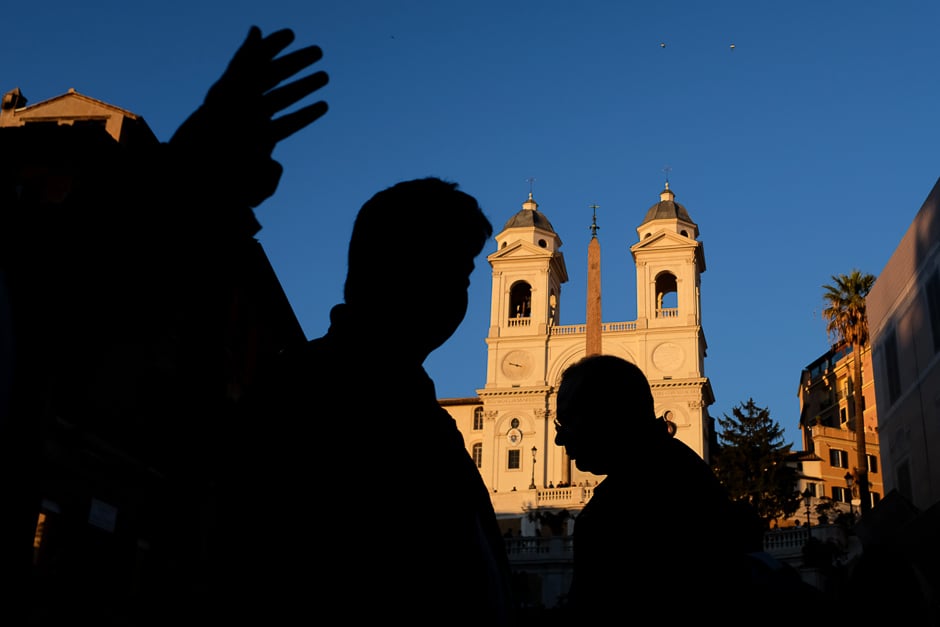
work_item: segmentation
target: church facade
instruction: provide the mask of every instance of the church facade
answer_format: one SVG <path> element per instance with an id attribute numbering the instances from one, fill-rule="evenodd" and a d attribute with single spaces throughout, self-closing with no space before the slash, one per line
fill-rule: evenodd
<path id="1" fill-rule="evenodd" d="M 637 314 L 633 321 L 605 322 L 601 319 L 600 253 L 596 226 L 590 244 L 588 294 L 562 294 L 568 276 L 560 237 L 531 195 L 495 236 L 496 248 L 487 258 L 493 272 L 485 384 L 474 397 L 440 400 L 456 421 L 488 488 L 504 529 L 518 536 L 556 535 L 542 525 L 550 522 L 566 537 L 581 507 L 590 497 L 592 488 L 602 477 L 579 471 L 554 440 L 555 395 L 564 369 L 587 354 L 601 352 L 620 356 L 638 364 L 650 380 L 658 415 L 669 421 L 677 436 L 707 460 L 714 440 L 713 421 L 707 409 L 715 400 L 704 368 L 707 346 L 701 318 L 701 275 L 707 269 L 698 227 L 666 183 L 657 203 L 649 207 L 636 230 L 636 239 L 630 247 L 636 270 Z M 562 326 L 559 314 L 565 297 L 588 298 L 587 322 Z M 634 442 L 623 442 L 624 455 L 629 455 Z"/>

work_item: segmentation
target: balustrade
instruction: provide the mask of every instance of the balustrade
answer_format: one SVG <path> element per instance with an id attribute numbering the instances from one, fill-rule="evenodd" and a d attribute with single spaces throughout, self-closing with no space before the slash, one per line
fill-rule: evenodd
<path id="1" fill-rule="evenodd" d="M 541 561 L 571 560 L 573 555 L 573 536 L 554 536 L 542 537 L 538 536 L 524 537 L 516 537 L 505 540 L 506 548 L 512 563 L 517 564 L 522 562 Z"/>
<path id="2" fill-rule="evenodd" d="M 558 325 L 551 327 L 550 333 L 553 335 L 569 335 L 586 334 L 586 324 L 577 324 L 573 325 Z M 601 327 L 602 333 L 620 332 L 629 331 L 635 331 L 637 327 L 636 321 L 602 323 Z"/>

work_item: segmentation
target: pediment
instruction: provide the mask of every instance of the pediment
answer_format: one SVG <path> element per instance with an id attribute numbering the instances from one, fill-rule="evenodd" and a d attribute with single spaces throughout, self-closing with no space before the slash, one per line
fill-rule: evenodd
<path id="1" fill-rule="evenodd" d="M 693 248 L 700 246 L 700 242 L 696 240 L 688 238 L 671 231 L 663 230 L 654 234 L 631 246 L 631 251 L 636 252 L 642 250 L 673 249 L 678 247 Z"/>
<path id="2" fill-rule="evenodd" d="M 28 105 L 25 109 L 17 112 L 17 116 L 22 120 L 37 118 L 41 119 L 100 118 L 120 116 L 132 119 L 139 119 L 137 115 L 127 110 L 79 93 L 73 90 L 66 93 L 32 105 Z"/>
<path id="3" fill-rule="evenodd" d="M 647 238 L 631 246 L 630 250 L 634 260 L 638 260 L 638 255 L 642 254 L 646 259 L 650 259 L 657 253 L 662 252 L 666 253 L 678 251 L 694 251 L 695 264 L 700 273 L 705 272 L 706 268 L 703 243 L 697 240 L 686 238 L 674 232 L 665 230 L 654 234 Z"/>
<path id="4" fill-rule="evenodd" d="M 517 240 L 517 241 L 502 248 L 488 256 L 488 260 L 493 261 L 500 260 L 527 259 L 549 257 L 553 256 L 554 253 L 547 249 L 523 240 Z"/>

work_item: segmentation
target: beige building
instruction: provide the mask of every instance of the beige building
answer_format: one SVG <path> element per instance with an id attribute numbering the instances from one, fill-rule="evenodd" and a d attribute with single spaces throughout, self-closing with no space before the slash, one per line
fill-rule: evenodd
<path id="1" fill-rule="evenodd" d="M 871 339 L 885 490 L 896 490 L 923 511 L 940 502 L 940 417 L 940 275 L 940 180 L 934 186 L 874 284 L 866 300 Z"/>
<path id="2" fill-rule="evenodd" d="M 0 108 L 0 128 L 19 127 L 29 125 L 37 126 L 41 125 L 101 127 L 116 141 L 121 144 L 132 142 L 157 142 L 156 138 L 141 116 L 127 110 L 82 94 L 71 88 L 65 93 L 28 106 L 27 100 L 18 87 L 4 94 Z"/>
<path id="3" fill-rule="evenodd" d="M 476 397 L 440 400 L 454 418 L 489 489 L 503 528 L 514 535 L 535 539 L 530 542 L 512 541 L 509 548 L 516 566 L 561 576 L 538 576 L 539 593 L 547 605 L 567 589 L 566 575 L 570 553 L 569 530 L 600 477 L 577 470 L 562 448 L 554 444 L 555 395 L 563 369 L 586 355 L 589 335 L 598 334 L 601 352 L 621 356 L 639 365 L 651 382 L 658 414 L 675 424 L 677 436 L 707 460 L 714 435 L 708 408 L 715 400 L 704 367 L 707 345 L 701 324 L 700 287 L 706 261 L 698 227 L 666 183 L 658 202 L 650 207 L 636 230 L 637 238 L 630 248 L 636 268 L 637 318 L 631 321 L 601 323 L 561 325 L 562 288 L 569 278 L 560 237 L 531 195 L 495 236 L 496 249 L 487 257 L 493 273 L 486 380 Z M 590 264 L 587 314 L 600 310 L 599 269 Z M 595 227 L 591 245 L 597 247 Z"/>
<path id="4" fill-rule="evenodd" d="M 851 346 L 841 345 L 828 351 L 804 368 L 801 374 L 799 393 L 803 453 L 799 462 L 801 472 L 799 489 L 801 493 L 808 488 L 813 496 L 810 505 L 812 509 L 820 498 L 828 498 L 842 510 L 860 513 L 860 503 L 854 482 L 857 462 L 856 420 L 852 374 L 853 358 Z M 872 376 L 871 349 L 865 348 L 862 355 L 862 378 L 863 412 L 871 505 L 877 505 L 884 493 L 880 457 L 874 382 Z M 799 511 L 794 520 L 802 520 Z"/>

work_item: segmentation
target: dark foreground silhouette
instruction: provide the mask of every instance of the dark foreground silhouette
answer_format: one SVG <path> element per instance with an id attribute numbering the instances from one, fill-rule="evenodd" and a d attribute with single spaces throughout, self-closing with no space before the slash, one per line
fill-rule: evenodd
<path id="1" fill-rule="evenodd" d="M 757 516 L 748 506 L 732 501 L 706 462 L 684 443 L 673 437 L 665 421 L 657 417 L 650 385 L 639 367 L 614 355 L 598 355 L 582 359 L 564 371 L 557 398 L 556 444 L 563 446 L 580 470 L 605 476 L 577 519 L 574 531 L 574 566 L 567 613 L 580 624 L 602 624 L 615 615 L 664 616 L 678 612 L 701 619 L 712 618 L 725 625 L 776 624 L 782 602 L 818 614 L 824 607 L 820 594 L 800 580 L 798 574 L 762 553 L 762 530 Z"/>
<path id="2" fill-rule="evenodd" d="M 300 612 L 332 608 L 350 617 L 378 611 L 384 620 L 421 624 L 511 625 L 510 575 L 507 556 L 487 489 L 451 416 L 438 403 L 434 385 L 422 365 L 429 354 L 453 335 L 466 314 L 470 274 L 493 229 L 474 198 L 436 177 L 401 182 L 372 196 L 359 211 L 350 241 L 343 302 L 333 307 L 326 335 L 286 351 L 246 401 L 242 440 L 233 445 L 231 507 L 223 520 L 239 523 L 231 531 L 230 542 L 242 542 L 246 551 L 225 567 L 239 573 L 219 594 L 238 589 L 249 615 L 286 620 Z M 412 263 L 396 264 L 403 252 L 420 260 L 422 273 L 411 273 Z M 257 450 L 250 466 L 242 465 L 240 450 Z M 413 478 L 405 485 L 388 479 L 402 476 Z M 301 532 L 287 539 L 291 528 Z"/>
<path id="3" fill-rule="evenodd" d="M 286 28 L 265 36 L 254 26 L 204 100 L 167 143 L 148 134 L 119 144 L 101 126 L 37 124 L 0 129 L 0 390 L 0 574 L 6 590 L 0 623 L 15 625 L 88 620 L 102 624 L 154 624 L 199 600 L 205 587 L 204 538 L 211 529 L 211 486 L 216 482 L 218 447 L 234 400 L 250 380 L 259 359 L 302 333 L 256 239 L 255 208 L 276 191 L 282 168 L 271 156 L 276 145 L 326 113 L 326 102 L 301 103 L 329 81 L 324 71 L 296 77 L 323 56 L 317 45 L 283 53 L 295 36 Z M 33 550 L 39 512 L 47 514 L 40 551 Z M 299 103 L 297 110 L 277 117 L 285 109 Z"/>

